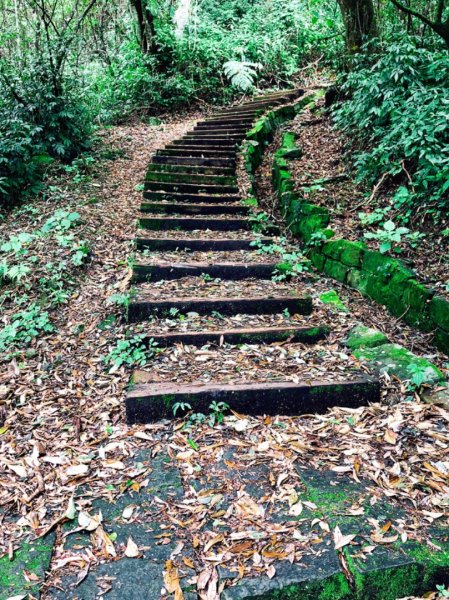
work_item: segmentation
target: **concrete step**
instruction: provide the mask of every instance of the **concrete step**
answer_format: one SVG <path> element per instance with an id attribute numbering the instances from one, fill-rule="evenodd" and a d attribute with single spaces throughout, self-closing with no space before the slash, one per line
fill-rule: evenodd
<path id="1" fill-rule="evenodd" d="M 288 327 L 271 327 L 247 329 L 242 328 L 226 330 L 200 331 L 188 332 L 170 332 L 154 335 L 148 335 L 147 341 L 152 340 L 161 348 L 173 346 L 177 344 L 189 345 L 199 347 L 207 345 L 215 345 L 220 346 L 224 344 L 238 345 L 241 344 L 270 344 L 278 342 L 301 343 L 315 343 L 324 339 L 328 336 L 330 330 L 326 327 L 299 327 L 292 326 Z"/>
<path id="2" fill-rule="evenodd" d="M 202 203 L 235 203 L 241 201 L 241 196 L 237 194 L 228 195 L 214 194 L 190 193 L 178 193 L 162 191 L 150 191 L 148 190 L 143 193 L 143 198 L 150 200 L 160 202 L 164 201 L 169 202 L 189 203 L 191 202 L 195 204 Z"/>
<path id="3" fill-rule="evenodd" d="M 192 131 L 200 131 L 219 130 L 232 131 L 236 133 L 244 132 L 251 128 L 251 123 L 245 124 L 238 124 L 230 122 L 217 122 L 211 121 L 204 124 L 199 124 L 194 127 Z"/>
<path id="4" fill-rule="evenodd" d="M 185 174 L 218 176 L 219 177 L 223 176 L 236 178 L 235 168 L 230 167 L 214 167 L 187 165 L 176 165 L 166 164 L 150 163 L 147 173 L 181 173 Z"/>
<path id="5" fill-rule="evenodd" d="M 206 230 L 206 229 L 218 231 L 227 231 L 250 230 L 249 220 L 246 218 L 239 218 L 229 217 L 225 219 L 217 218 L 210 218 L 208 219 L 196 217 L 148 217 L 142 216 L 139 220 L 139 228 L 156 231 L 178 230 L 183 231 Z"/>
<path id="6" fill-rule="evenodd" d="M 199 277 L 207 275 L 214 279 L 218 278 L 224 280 L 241 280 L 250 278 L 259 279 L 271 279 L 276 268 L 276 262 L 258 263 L 233 263 L 227 262 L 211 264 L 207 262 L 199 263 L 157 264 L 150 264 L 143 262 L 138 262 L 133 265 L 133 274 L 132 279 L 134 283 L 139 283 L 149 281 L 155 281 L 179 279 L 186 277 Z"/>
<path id="7" fill-rule="evenodd" d="M 219 137 L 218 138 L 202 136 L 189 136 L 173 142 L 169 147 L 175 146 L 179 147 L 188 146 L 195 146 L 214 147 L 225 148 L 230 150 L 234 150 L 238 145 L 238 141 L 227 138 Z"/>
<path id="8" fill-rule="evenodd" d="M 180 182 L 185 183 L 202 183 L 210 185 L 236 185 L 236 176 L 229 176 L 213 175 L 193 173 L 184 173 L 175 171 L 169 172 L 156 172 L 148 171 L 146 177 L 145 181 L 154 181 L 178 183 Z"/>
<path id="9" fill-rule="evenodd" d="M 202 156 L 171 155 L 168 153 L 165 155 L 155 155 L 153 158 L 153 163 L 158 164 L 177 165 L 194 166 L 217 167 L 235 168 L 236 164 L 236 157 L 200 157 Z"/>
<path id="10" fill-rule="evenodd" d="M 212 204 L 202 203 L 198 204 L 190 203 L 164 202 L 143 202 L 140 208 L 141 212 L 148 213 L 180 214 L 193 215 L 218 215 L 222 214 L 239 215 L 248 215 L 251 211 L 250 207 L 240 204 L 220 204 L 216 203 Z"/>
<path id="11" fill-rule="evenodd" d="M 205 183 L 188 183 L 178 182 L 152 181 L 146 180 L 144 184 L 145 190 L 154 191 L 160 191 L 178 193 L 184 192 L 189 193 L 202 193 L 214 195 L 215 194 L 219 195 L 236 194 L 239 192 L 239 188 L 234 185 L 209 185 Z"/>
<path id="12" fill-rule="evenodd" d="M 191 312 L 209 315 L 215 312 L 225 315 L 250 314 L 278 314 L 287 309 L 290 314 L 310 315 L 312 311 L 312 298 L 307 296 L 293 295 L 272 297 L 258 296 L 249 298 L 235 297 L 224 297 L 200 298 L 196 297 L 174 298 L 167 300 L 155 300 L 151 298 L 146 298 L 144 293 L 131 300 L 128 310 L 128 320 L 133 323 L 146 320 L 150 317 L 156 315 L 160 317 L 169 316 L 171 309 L 177 309 L 179 313 L 184 314 Z"/>
<path id="13" fill-rule="evenodd" d="M 204 239 L 176 238 L 162 238 L 140 237 L 135 240 L 135 246 L 137 250 L 164 251 L 188 251 L 221 251 L 225 252 L 245 250 L 250 251 L 255 249 L 251 245 L 252 240 L 248 239 L 224 239 L 220 238 L 216 239 L 202 238 Z M 262 238 L 262 241 L 268 244 L 271 238 Z"/>
<path id="14" fill-rule="evenodd" d="M 235 160 L 236 153 L 235 150 L 229 151 L 225 149 L 215 149 L 215 147 L 207 148 L 201 148 L 189 147 L 181 148 L 172 146 L 174 147 L 168 147 L 162 150 L 158 150 L 157 156 L 182 157 L 189 158 L 187 157 L 206 158 L 214 158 Z"/>
<path id="15" fill-rule="evenodd" d="M 294 383 L 290 382 L 231 384 L 222 384 L 218 382 L 207 385 L 137 384 L 126 395 L 126 415 L 128 424 L 148 423 L 167 418 L 173 418 L 173 404 L 178 403 L 188 403 L 195 412 L 208 413 L 211 402 L 226 402 L 236 413 L 252 415 L 285 415 L 289 416 L 314 413 L 323 413 L 333 406 L 341 406 L 353 408 L 380 401 L 380 386 L 378 381 L 361 375 L 356 378 L 338 382 L 323 380 Z"/>
<path id="16" fill-rule="evenodd" d="M 240 142 L 245 136 L 247 132 L 233 133 L 228 133 L 219 131 L 211 133 L 210 130 L 200 130 L 188 132 L 183 139 L 196 139 L 201 140 L 205 139 L 215 141 L 229 141 Z"/>

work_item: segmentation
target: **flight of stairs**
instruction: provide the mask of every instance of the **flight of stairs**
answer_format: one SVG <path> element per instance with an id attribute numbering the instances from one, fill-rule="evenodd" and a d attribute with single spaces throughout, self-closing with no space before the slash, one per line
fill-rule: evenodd
<path id="1" fill-rule="evenodd" d="M 171 314 L 228 315 L 276 315 L 286 312 L 290 315 L 309 315 L 313 312 L 312 298 L 298 291 L 294 285 L 287 291 L 280 285 L 279 293 L 271 280 L 277 262 L 276 257 L 255 258 L 250 217 L 251 208 L 242 203 L 236 180 L 236 164 L 238 148 L 258 115 L 275 106 L 294 101 L 303 94 L 299 89 L 256 97 L 243 104 L 225 109 L 201 122 L 181 139 L 158 151 L 151 164 L 146 178 L 136 248 L 139 254 L 133 268 L 133 281 L 137 291 L 130 304 L 128 316 L 130 323 L 148 322 L 148 340 L 153 339 L 161 349 L 178 344 L 190 346 L 256 344 L 262 346 L 279 342 L 313 344 L 325 338 L 328 332 L 326 327 L 289 324 L 278 326 L 170 332 L 165 334 L 152 333 L 151 319 L 166 317 Z M 128 423 L 142 423 L 172 416 L 174 403 L 187 403 L 196 411 L 207 413 L 211 402 L 225 402 L 236 412 L 251 414 L 296 414 L 324 411 L 332 405 L 356 406 L 380 399 L 379 381 L 351 371 L 346 378 L 292 381 L 220 382 L 220 377 L 206 384 L 199 382 L 181 383 L 153 380 L 151 363 L 144 378 L 140 370 L 132 379 L 126 400 Z M 212 293 L 204 283 L 205 278 L 223 281 L 223 293 Z M 260 291 L 253 294 L 244 293 L 245 281 L 260 282 Z M 225 286 L 226 282 L 242 283 L 242 293 L 231 293 Z M 172 292 L 158 295 L 168 283 L 179 285 Z M 191 285 L 184 288 L 185 280 L 198 282 L 193 294 Z M 213 258 L 204 260 L 205 252 Z"/>

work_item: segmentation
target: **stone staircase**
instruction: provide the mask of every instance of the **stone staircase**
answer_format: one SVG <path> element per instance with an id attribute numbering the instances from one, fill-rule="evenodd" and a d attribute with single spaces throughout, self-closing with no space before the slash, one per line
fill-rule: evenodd
<path id="1" fill-rule="evenodd" d="M 243 325 L 246 315 L 311 315 L 313 310 L 312 297 L 298 290 L 295 282 L 286 287 L 276 285 L 271 279 L 279 261 L 273 256 L 257 256 L 251 243 L 255 238 L 251 225 L 251 208 L 242 202 L 236 178 L 236 165 L 239 146 L 258 115 L 275 106 L 293 102 L 303 94 L 299 89 L 257 97 L 243 104 L 226 109 L 201 122 L 181 139 L 158 151 L 149 167 L 139 221 L 140 232 L 136 241 L 137 257 L 133 270 L 133 282 L 137 291 L 129 306 L 128 318 L 131 323 L 164 318 L 171 314 L 226 315 L 242 315 Z M 332 405 L 356 406 L 380 400 L 379 382 L 355 371 L 330 375 L 329 379 L 290 381 L 273 381 L 262 377 L 260 382 L 247 382 L 241 377 L 234 382 L 221 382 L 219 376 L 207 384 L 200 382 L 178 383 L 156 381 L 150 366 L 144 376 L 140 370 L 132 379 L 126 400 L 128 423 L 142 423 L 170 417 L 174 403 L 185 402 L 197 411 L 207 412 L 211 401 L 226 402 L 235 411 L 250 414 L 294 414 L 324 411 Z M 272 343 L 313 344 L 327 336 L 327 327 L 288 324 L 270 327 L 231 329 L 214 328 L 203 331 L 182 331 L 163 334 L 154 332 L 150 321 L 147 326 L 148 340 L 152 339 L 162 348 L 178 344 L 190 346 L 258 344 L 262 347 Z M 220 281 L 212 292 L 205 283 L 211 280 Z"/>

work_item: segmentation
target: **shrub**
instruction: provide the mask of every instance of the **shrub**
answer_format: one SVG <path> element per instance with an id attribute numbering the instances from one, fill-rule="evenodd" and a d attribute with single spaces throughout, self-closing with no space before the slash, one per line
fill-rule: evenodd
<path id="1" fill-rule="evenodd" d="M 449 54 L 445 51 L 433 51 L 419 46 L 417 41 L 412 38 L 396 38 L 386 47 L 359 59 L 354 69 L 346 78 L 342 89 L 351 98 L 342 104 L 333 112 L 337 126 L 349 132 L 362 149 L 357 153 L 355 162 L 359 179 L 372 184 L 385 174 L 404 183 L 395 199 L 397 207 L 404 206 L 412 214 L 411 207 L 419 203 L 427 209 L 431 207 L 441 209 L 448 208 L 449 172 L 449 134 L 448 119 L 449 95 Z"/>

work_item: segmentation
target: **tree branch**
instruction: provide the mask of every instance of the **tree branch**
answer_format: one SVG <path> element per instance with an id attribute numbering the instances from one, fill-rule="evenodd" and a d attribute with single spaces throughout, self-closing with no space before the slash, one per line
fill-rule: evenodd
<path id="1" fill-rule="evenodd" d="M 417 18 L 433 29 L 435 28 L 435 23 L 433 22 L 424 15 L 406 6 L 397 0 L 391 0 L 392 3 L 400 10 L 408 14 Z"/>

